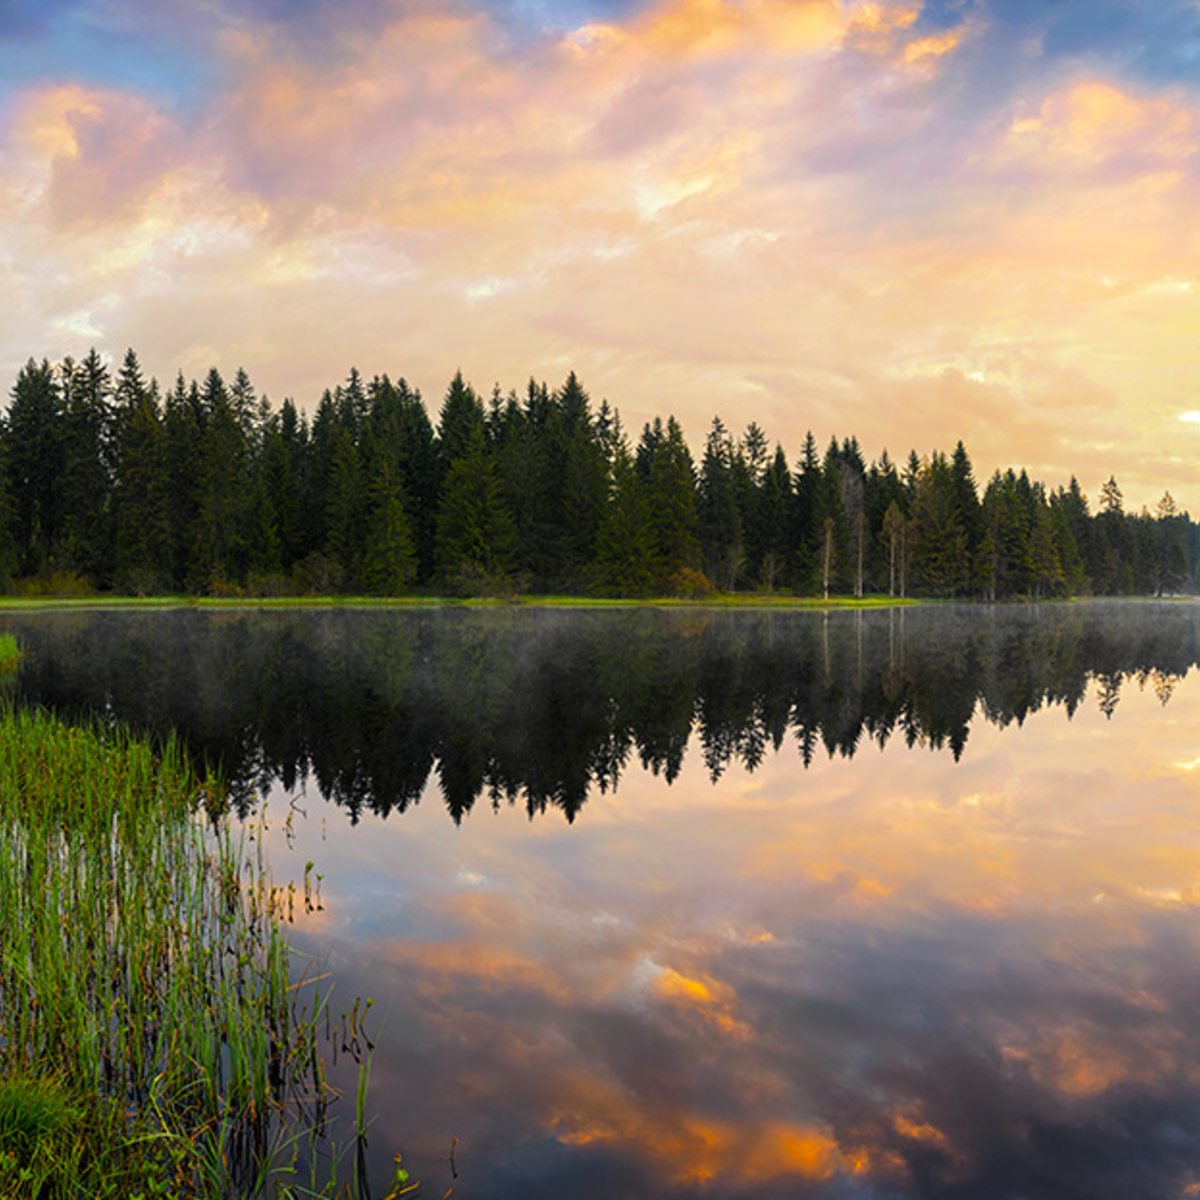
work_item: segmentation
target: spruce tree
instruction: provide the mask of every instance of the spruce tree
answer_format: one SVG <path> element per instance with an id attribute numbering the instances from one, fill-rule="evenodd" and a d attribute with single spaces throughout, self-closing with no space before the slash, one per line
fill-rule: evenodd
<path id="1" fill-rule="evenodd" d="M 694 464 L 680 425 L 674 417 L 670 417 L 654 445 L 649 470 L 647 493 L 658 560 L 661 565 L 663 590 L 671 590 L 684 581 L 685 574 L 698 568 L 700 560 L 700 549 L 697 533 L 696 481 Z"/>
<path id="2" fill-rule="evenodd" d="M 14 515 L 14 529 L 19 572 L 26 574 L 35 574 L 47 568 L 58 531 L 59 478 L 64 459 L 64 436 L 58 383 L 49 361 L 37 363 L 31 358 L 20 371 L 11 392 L 11 401 L 5 423 L 6 456 Z"/>
<path id="3" fill-rule="evenodd" d="M 363 585 L 372 594 L 387 596 L 402 595 L 416 575 L 417 555 L 404 506 L 401 485 L 391 466 L 386 462 L 381 464 L 371 489 L 366 542 L 362 570 Z"/>
<path id="4" fill-rule="evenodd" d="M 465 591 L 492 590 L 508 586 L 515 547 L 515 529 L 511 515 L 504 506 L 494 460 L 488 452 L 481 420 L 471 428 L 463 454 L 451 461 L 439 498 L 437 555 L 438 573 L 452 587 Z"/>
<path id="5" fill-rule="evenodd" d="M 173 587 L 187 588 L 198 582 L 189 575 L 199 531 L 202 496 L 203 451 L 202 442 L 204 428 L 203 413 L 198 389 L 194 381 L 189 385 L 180 371 L 165 406 L 164 427 L 167 473 L 170 483 L 168 512 L 171 535 L 171 574 Z"/>
<path id="6" fill-rule="evenodd" d="M 654 533 L 647 494 L 648 484 L 637 471 L 631 451 L 623 438 L 614 445 L 612 471 L 612 489 L 601 520 L 596 541 L 596 551 L 591 571 L 594 590 L 600 594 L 637 597 L 651 594 L 661 586 L 662 566 Z"/>
<path id="7" fill-rule="evenodd" d="M 105 585 L 111 565 L 111 539 L 110 440 L 112 436 L 112 382 L 107 368 L 94 347 L 81 364 L 67 358 L 60 369 L 62 460 L 56 481 L 58 528 L 52 551 L 57 567 L 84 575 L 97 585 Z"/>
<path id="8" fill-rule="evenodd" d="M 171 493 L 166 435 L 156 384 L 144 384 L 136 357 L 131 349 L 125 358 L 116 389 L 119 454 L 114 489 L 114 567 L 116 584 L 121 589 L 141 593 L 163 590 L 169 584 L 171 569 L 171 536 L 170 515 Z"/>
<path id="9" fill-rule="evenodd" d="M 768 591 L 774 590 L 778 581 L 784 577 L 792 548 L 792 483 L 785 453 L 781 445 L 777 445 L 773 457 L 763 474 L 757 497 L 760 550 L 757 574 L 761 586 Z"/>
<path id="10" fill-rule="evenodd" d="M 697 495 L 697 528 L 706 571 L 713 586 L 721 590 L 731 590 L 736 586 L 744 559 L 743 518 L 739 506 L 734 471 L 735 452 L 732 441 L 719 417 L 715 416 L 707 438 L 699 476 Z"/>
<path id="11" fill-rule="evenodd" d="M 200 457 L 200 502 L 195 550 L 189 566 L 189 577 L 194 588 L 203 591 L 214 585 L 236 583 L 244 576 L 248 549 L 252 490 L 252 480 L 246 435 L 219 372 L 213 367 L 207 375 L 200 399 L 204 420 Z"/>

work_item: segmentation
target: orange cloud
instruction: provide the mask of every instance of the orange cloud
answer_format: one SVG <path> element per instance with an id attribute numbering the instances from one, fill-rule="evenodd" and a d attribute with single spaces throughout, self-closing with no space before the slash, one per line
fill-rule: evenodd
<path id="1" fill-rule="evenodd" d="M 1046 98 L 1035 113 L 1014 117 L 999 148 L 1000 159 L 1034 165 L 1053 174 L 1092 172 L 1107 164 L 1122 163 L 1125 174 L 1140 175 L 1178 169 L 1196 154 L 1195 114 L 1172 99 L 1143 99 L 1105 80 L 1082 80 Z"/>
<path id="2" fill-rule="evenodd" d="M 591 23 L 566 37 L 566 47 L 577 53 L 633 51 L 648 55 L 703 57 L 720 56 L 753 48 L 785 53 L 832 44 L 841 34 L 846 24 L 839 5 L 832 0 L 731 0 L 665 0 L 627 28 L 611 24 Z"/>
<path id="3" fill-rule="evenodd" d="M 280 39 L 279 27 L 244 16 L 218 40 L 225 91 L 186 120 L 131 92 L 33 84 L 17 97 L 0 140 L 0 285 L 23 300 L 0 340 L 0 364 L 18 365 L 31 353 L 78 354 L 84 337 L 116 356 L 130 343 L 158 375 L 246 365 L 261 390 L 309 403 L 350 366 L 401 374 L 436 395 L 458 365 L 482 387 L 577 369 L 593 391 L 618 405 L 631 429 L 658 413 L 676 411 L 695 445 L 717 409 L 735 430 L 755 420 L 794 455 L 805 432 L 857 434 L 870 455 L 968 442 L 981 477 L 1014 461 L 1097 484 L 1115 470 L 1133 505 L 1173 487 L 1182 506 L 1196 508 L 1177 416 L 1196 410 L 1194 355 L 1200 244 L 1194 225 L 1197 106 L 1186 92 L 1138 89 L 1098 70 L 973 114 L 935 82 L 987 31 L 972 23 L 930 34 L 915 3 L 837 4 L 829 0 L 663 0 L 629 18 L 515 46 L 486 15 L 435 1 L 398 7 L 370 37 L 349 33 L 328 56 L 305 55 Z"/>
<path id="4" fill-rule="evenodd" d="M 52 86 L 27 92 L 19 103 L 11 131 L 13 142 L 23 150 L 24 168 L 32 181 L 38 180 L 38 192 L 31 191 L 54 224 L 68 226 L 95 226 L 135 220 L 172 168 L 178 152 L 179 131 L 151 104 L 127 93 L 90 89 L 71 84 Z"/>
<path id="5" fill-rule="evenodd" d="M 1022 1064 L 1036 1081 L 1072 1099 L 1095 1097 L 1120 1084 L 1134 1082 L 1149 1085 L 1173 1072 L 1178 1061 L 1178 1047 L 1172 1044 L 1171 1035 L 1164 1030 L 1151 1037 L 1144 1030 L 1127 1044 L 1112 1041 L 1111 1031 L 1078 1026 L 1049 1029 L 1037 1033 L 1027 1042 L 1010 1043 L 1001 1047 L 1004 1057 L 1010 1062 Z"/>
<path id="6" fill-rule="evenodd" d="M 726 1035 L 743 1039 L 749 1036 L 749 1028 L 734 1016 L 736 994 L 733 988 L 709 976 L 687 976 L 669 967 L 658 967 L 653 978 L 653 990 L 661 998 L 681 1010 L 695 1012 Z"/>
<path id="7" fill-rule="evenodd" d="M 920 3 L 906 4 L 887 4 L 868 1 L 851 10 L 851 16 L 846 32 L 846 44 L 855 51 L 886 59 L 903 57 L 903 47 L 908 39 L 909 32 L 920 16 L 921 7 Z"/>
<path id="8" fill-rule="evenodd" d="M 820 1126 L 772 1122 L 752 1124 L 693 1114 L 643 1112 L 630 1106 L 618 1093 L 592 1085 L 576 1114 L 563 1111 L 553 1114 L 550 1127 L 558 1140 L 568 1145 L 618 1144 L 637 1153 L 673 1185 L 706 1185 L 751 1186 L 786 1180 L 826 1182 L 838 1175 L 861 1175 L 871 1170 L 871 1158 L 864 1147 L 843 1148 L 831 1134 Z"/>

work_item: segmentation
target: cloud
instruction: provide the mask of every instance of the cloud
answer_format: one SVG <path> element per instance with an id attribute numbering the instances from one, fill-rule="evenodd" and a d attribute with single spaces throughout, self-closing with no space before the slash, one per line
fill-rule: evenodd
<path id="1" fill-rule="evenodd" d="M 350 5 L 334 25 L 324 8 L 228 2 L 179 10 L 209 91 L 178 104 L 151 87 L 26 78 L 9 98 L 0 129 L 0 281 L 26 301 L 0 346 L 0 367 L 36 353 L 79 353 L 70 331 L 94 330 L 168 377 L 210 355 L 249 368 L 262 390 L 309 402 L 351 365 L 404 374 L 435 395 L 460 364 L 481 388 L 578 369 L 593 393 L 617 403 L 631 428 L 658 413 L 678 412 L 694 442 L 718 410 L 735 430 L 755 419 L 794 454 L 805 431 L 859 435 L 869 453 L 934 447 L 961 430 L 981 474 L 1019 460 L 1069 474 L 1118 472 L 1131 497 L 1181 483 L 1183 470 L 1158 448 L 1191 396 L 1198 99 L 1189 91 L 1136 79 L 1111 47 L 1105 8 L 1095 35 L 1112 60 L 1085 59 L 1084 27 L 1042 7 L 765 0 L 659 0 L 653 3 L 503 14 L 451 0 Z M 135 37 L 134 6 L 107 9 L 107 37 Z"/>

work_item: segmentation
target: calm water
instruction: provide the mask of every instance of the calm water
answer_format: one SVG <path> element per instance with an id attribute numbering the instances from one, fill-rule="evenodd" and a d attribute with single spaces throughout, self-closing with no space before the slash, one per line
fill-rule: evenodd
<path id="1" fill-rule="evenodd" d="M 310 859 L 322 875 L 320 912 L 296 911 L 297 940 L 324 956 L 343 1000 L 374 996 L 373 1149 L 380 1178 L 398 1148 L 429 1196 L 490 1197 L 1179 1197 L 1200 1194 L 1200 635 L 1195 605 L 1119 604 L 1009 609 L 936 608 L 862 614 L 524 611 L 54 613 L 7 619 L 32 652 L 18 685 L 27 700 L 184 733 L 196 758 L 221 762 L 244 812 L 265 797 L 274 875 L 299 881 Z"/>

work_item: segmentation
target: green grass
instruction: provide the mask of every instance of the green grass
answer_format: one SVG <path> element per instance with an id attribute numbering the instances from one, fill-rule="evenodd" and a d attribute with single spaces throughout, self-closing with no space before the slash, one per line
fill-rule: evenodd
<path id="1" fill-rule="evenodd" d="M 282 919 L 290 889 L 274 886 L 261 855 L 261 838 L 207 823 L 204 812 L 222 809 L 216 784 L 194 778 L 177 746 L 152 746 L 124 733 L 66 727 L 47 715 L 2 706 L 0 715 L 0 972 L 0 1195 L 31 1200 L 64 1200 L 68 1197 L 182 1196 L 195 1198 L 333 1195 L 334 1180 L 299 1182 L 297 1162 L 316 1161 L 329 1098 L 317 1029 L 326 1012 L 320 982 L 294 986 Z"/>
<path id="2" fill-rule="evenodd" d="M 0 676 L 14 674 L 17 670 L 23 655 L 16 638 L 12 635 L 0 633 Z"/>

